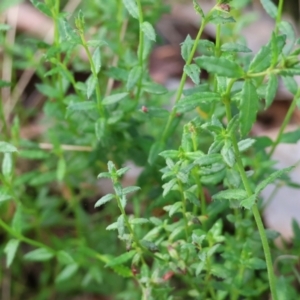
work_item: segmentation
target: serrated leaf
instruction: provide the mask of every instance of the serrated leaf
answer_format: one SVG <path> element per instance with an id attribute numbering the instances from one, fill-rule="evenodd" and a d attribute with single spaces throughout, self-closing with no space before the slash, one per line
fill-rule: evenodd
<path id="1" fill-rule="evenodd" d="M 17 148 L 14 146 L 6 142 L 2 141 L 0 141 L 0 152 L 5 153 L 7 153 L 18 152 Z"/>
<path id="2" fill-rule="evenodd" d="M 189 65 L 185 65 L 184 67 L 184 71 L 192 80 L 196 85 L 200 84 L 200 68 L 195 64 L 191 64 Z"/>
<path id="3" fill-rule="evenodd" d="M 155 31 L 153 27 L 149 22 L 145 21 L 141 24 L 141 29 L 147 37 L 148 39 L 154 41 L 155 43 L 156 39 L 156 36 Z"/>
<path id="4" fill-rule="evenodd" d="M 195 93 L 185 97 L 176 104 L 175 106 L 181 113 L 186 112 L 192 110 L 203 103 L 209 102 L 220 102 L 221 98 L 220 94 L 212 92 L 198 92 L 200 93 Z"/>
<path id="5" fill-rule="evenodd" d="M 177 212 L 182 208 L 182 202 L 180 201 L 178 202 L 177 202 L 170 206 L 169 213 L 169 217 L 170 217 Z"/>
<path id="6" fill-rule="evenodd" d="M 265 108 L 268 108 L 272 103 L 275 98 L 278 88 L 278 78 L 275 74 L 271 74 L 269 77 L 269 80 L 267 85 L 265 101 Z"/>
<path id="7" fill-rule="evenodd" d="M 255 195 L 250 195 L 252 196 L 248 197 L 240 202 L 240 206 L 245 208 L 246 209 L 251 209 L 254 204 L 255 204 L 257 196 L 254 194 Z"/>
<path id="8" fill-rule="evenodd" d="M 252 127 L 256 119 L 256 115 L 258 110 L 259 100 L 255 87 L 250 80 L 246 80 L 242 89 L 241 95 L 240 112 L 240 127 L 242 136 L 246 136 L 248 134 Z"/>
<path id="9" fill-rule="evenodd" d="M 30 0 L 30 1 L 36 9 L 37 9 L 44 14 L 51 18 L 53 17 L 52 14 L 52 13 L 49 7 L 44 3 L 40 1 L 36 0 Z"/>
<path id="10" fill-rule="evenodd" d="M 164 190 L 163 193 L 163 197 L 165 197 L 172 189 L 175 185 L 176 183 L 176 179 L 173 179 L 168 182 L 164 184 L 162 185 L 164 186 L 162 186 Z"/>
<path id="11" fill-rule="evenodd" d="M 73 103 L 69 104 L 67 108 L 68 109 L 72 111 L 82 111 L 93 110 L 97 107 L 95 102 L 91 101 L 83 101 L 85 102 L 81 102 Z"/>
<path id="12" fill-rule="evenodd" d="M 125 187 L 123 190 L 123 194 L 125 195 L 129 193 L 132 193 L 141 189 L 140 187 L 136 186 L 128 186 L 130 187 Z"/>
<path id="13" fill-rule="evenodd" d="M 134 87 L 137 83 L 141 77 L 142 75 L 142 68 L 139 66 L 134 66 L 129 73 L 127 81 L 126 86 L 127 91 L 129 91 L 134 88 Z"/>
<path id="14" fill-rule="evenodd" d="M 235 43 L 229 43 L 231 42 L 222 44 L 221 49 L 221 51 L 226 52 L 239 52 L 248 53 L 253 51 L 246 46 L 241 44 Z"/>
<path id="15" fill-rule="evenodd" d="M 290 53 L 294 46 L 294 45 L 296 38 L 295 32 L 293 27 L 290 22 L 285 21 L 281 21 L 278 25 L 279 30 L 284 34 L 286 35 L 288 42 L 289 43 L 286 43 L 284 48 L 283 51 L 286 55 Z"/>
<path id="16" fill-rule="evenodd" d="M 6 266 L 8 269 L 11 265 L 13 261 L 19 245 L 20 243 L 20 241 L 15 239 L 11 239 L 7 244 L 4 249 L 4 253 L 6 254 Z"/>
<path id="17" fill-rule="evenodd" d="M 245 190 L 239 189 L 231 189 L 227 190 L 221 191 L 220 192 L 212 196 L 213 200 L 242 200 L 246 198 L 247 197 L 247 193 Z"/>
<path id="18" fill-rule="evenodd" d="M 128 96 L 128 93 L 119 93 L 115 94 L 108 96 L 104 98 L 102 103 L 104 104 L 102 105 L 109 105 L 114 104 L 122 100 Z"/>
<path id="19" fill-rule="evenodd" d="M 95 68 L 96 75 L 98 75 L 99 72 L 101 67 L 101 56 L 100 47 L 97 47 L 94 52 L 92 58 L 93 63 Z"/>
<path id="20" fill-rule="evenodd" d="M 104 138 L 105 140 L 106 130 L 106 119 L 104 118 L 99 118 L 95 123 L 95 132 L 96 136 L 99 141 L 103 141 Z"/>
<path id="21" fill-rule="evenodd" d="M 107 262 L 106 266 L 112 267 L 113 266 L 120 265 L 130 260 L 136 253 L 135 249 L 125 253 L 120 255 L 121 256 L 116 257 L 112 259 L 108 262 Z"/>
<path id="22" fill-rule="evenodd" d="M 259 51 L 254 57 L 251 62 L 249 66 L 249 72 L 260 72 L 270 67 L 271 63 L 271 49 L 270 44 L 263 46 Z"/>
<path id="23" fill-rule="evenodd" d="M 287 132 L 283 133 L 280 139 L 280 143 L 293 143 L 291 144 L 297 143 L 300 139 L 300 129 L 298 129 L 296 130 L 291 132 Z"/>
<path id="24" fill-rule="evenodd" d="M 92 74 L 88 79 L 86 83 L 87 88 L 86 90 L 88 100 L 92 95 L 93 94 L 96 87 L 96 85 L 98 82 L 98 78 Z"/>
<path id="25" fill-rule="evenodd" d="M 198 43 L 198 47 L 197 47 L 199 51 L 202 55 L 210 56 L 214 56 L 215 52 L 215 44 L 212 42 L 208 40 L 202 39 L 200 39 Z"/>
<path id="26" fill-rule="evenodd" d="M 99 207 L 104 204 L 110 201 L 115 198 L 115 195 L 113 194 L 108 194 L 102 197 L 95 203 L 94 207 Z"/>
<path id="27" fill-rule="evenodd" d="M 239 152 L 243 152 L 249 149 L 256 141 L 255 139 L 248 138 L 243 140 L 242 140 L 238 142 L 238 146 Z"/>
<path id="28" fill-rule="evenodd" d="M 132 270 L 129 268 L 125 266 L 121 265 L 116 265 L 118 266 L 113 266 L 112 268 L 114 272 L 120 276 L 125 277 L 123 278 L 128 278 L 133 277 Z"/>
<path id="29" fill-rule="evenodd" d="M 194 10 L 203 18 L 205 18 L 204 12 L 203 11 L 199 4 L 195 1 L 197 0 L 193 0 L 193 2 Z"/>
<path id="30" fill-rule="evenodd" d="M 216 57 L 202 56 L 194 59 L 197 65 L 198 65 L 202 68 L 206 69 L 209 73 L 211 73 L 231 78 L 239 78 L 243 76 L 243 69 L 236 63 L 225 58 Z"/>
<path id="31" fill-rule="evenodd" d="M 187 61 L 189 57 L 191 50 L 193 46 L 194 41 L 191 39 L 190 35 L 187 35 L 187 36 L 185 40 L 181 45 L 181 55 L 184 60 Z"/>
<path id="32" fill-rule="evenodd" d="M 257 185 L 256 189 L 255 190 L 255 194 L 257 195 L 268 185 L 272 183 L 277 179 L 281 177 L 283 174 L 287 173 L 293 169 L 295 167 L 293 166 L 290 167 L 281 169 L 281 170 L 276 171 L 269 176 Z"/>
<path id="33" fill-rule="evenodd" d="M 46 261 L 51 259 L 54 255 L 54 254 L 47 249 L 43 248 L 38 248 L 40 249 L 36 249 L 32 251 L 31 251 L 24 255 L 24 259 L 26 260 L 33 261 Z"/>
<path id="34" fill-rule="evenodd" d="M 55 279 L 55 282 L 58 283 L 66 280 L 69 279 L 75 274 L 79 267 L 76 263 L 66 266 L 60 273 L 59 273 Z"/>
<path id="35" fill-rule="evenodd" d="M 298 85 L 296 81 L 293 77 L 289 76 L 282 76 L 282 78 L 284 85 L 287 89 L 288 91 L 294 95 L 296 95 L 298 90 Z"/>
<path id="36" fill-rule="evenodd" d="M 235 162 L 235 155 L 232 147 L 229 143 L 228 145 L 226 142 L 221 151 L 221 154 L 225 163 L 231 168 L 234 166 Z"/>
<path id="37" fill-rule="evenodd" d="M 137 19 L 139 18 L 139 13 L 137 4 L 135 0 L 123 0 L 124 5 L 129 13 L 130 13 L 131 16 Z"/>
<path id="38" fill-rule="evenodd" d="M 218 153 L 212 153 L 203 156 L 199 158 L 195 161 L 195 164 L 198 164 L 200 166 L 207 166 L 218 163 L 222 163 L 222 156 Z"/>
<path id="39" fill-rule="evenodd" d="M 271 18 L 276 19 L 277 15 L 278 11 L 277 13 L 277 8 L 274 3 L 270 0 L 260 0 L 262 5 L 263 6 L 265 10 Z"/>

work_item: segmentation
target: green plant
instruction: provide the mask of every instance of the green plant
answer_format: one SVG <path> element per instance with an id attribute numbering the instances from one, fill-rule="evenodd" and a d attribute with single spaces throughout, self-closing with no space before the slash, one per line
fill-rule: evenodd
<path id="1" fill-rule="evenodd" d="M 299 226 L 294 222 L 295 237 L 293 249 L 277 249 L 272 245 L 277 233 L 265 229 L 261 217 L 261 191 L 281 176 L 286 184 L 291 184 L 287 174 L 293 167 L 276 170 L 270 156 L 285 136 L 284 131 L 299 100 L 299 89 L 293 77 L 299 74 L 299 43 L 290 24 L 281 20 L 283 1 L 279 1 L 278 9 L 270 0 L 261 1 L 268 14 L 277 21 L 269 42 L 254 56 L 238 32 L 243 23 L 240 9 L 247 1 L 218 1 L 206 15 L 195 0 L 195 10 L 202 22 L 195 40 L 188 36 L 180 47 L 185 64 L 181 80 L 175 95 L 175 103 L 170 112 L 160 107 L 169 104 L 172 93 L 150 79 L 147 68 L 149 54 L 157 36 L 152 25 L 166 9 L 159 0 L 114 0 L 104 4 L 86 1 L 74 21 L 68 21 L 66 13 L 61 13 L 60 0 L 32 1 L 32 5 L 54 20 L 54 41 L 51 46 L 33 39 L 23 52 L 19 39 L 13 47 L 4 43 L 4 35 L 10 28 L 1 25 L 1 41 L 5 50 L 15 57 L 14 70 L 35 66 L 40 83 L 35 86 L 47 99 L 43 105 L 43 124 L 51 124 L 42 137 L 32 141 L 21 139 L 20 131 L 32 115 L 38 114 L 38 109 L 25 113 L 20 102 L 10 127 L 10 116 L 3 101 L 0 106 L 2 131 L 0 149 L 3 154 L 0 194 L 2 242 L 0 249 L 11 271 L 0 276 L 1 280 L 12 278 L 12 298 L 65 299 L 79 293 L 112 294 L 119 299 L 266 299 L 270 291 L 273 299 L 296 299 L 299 288 L 299 274 L 295 260 L 299 246 Z M 295 97 L 275 140 L 248 136 L 259 109 L 270 106 L 275 96 L 279 77 Z M 130 167 L 123 166 L 128 160 L 144 168 L 135 186 L 122 187 L 122 179 Z M 205 27 L 210 22 L 216 25 L 216 43 L 200 39 Z M 104 195 L 98 187 L 96 177 L 100 169 L 99 180 L 108 179 L 112 181 L 112 192 Z M 20 278 L 20 271 L 25 272 L 24 264 L 29 266 L 35 283 Z M 94 24 L 102 26 L 90 40 L 87 30 Z M 16 88 L 15 75 L 11 81 L 0 81 L 1 87 Z M 77 70 L 84 70 L 86 77 L 81 81 L 76 78 Z M 189 76 L 195 87 L 185 90 L 185 84 Z M 288 135 L 293 142 L 298 142 L 298 131 Z M 201 70 L 206 70 L 210 76 L 206 81 L 201 78 Z M 44 54 L 37 60 L 31 57 L 36 50 Z M 87 64 L 82 63 L 79 55 L 87 57 Z M 24 164 L 30 160 L 34 166 Z M 34 266 L 42 266 L 41 272 Z"/>

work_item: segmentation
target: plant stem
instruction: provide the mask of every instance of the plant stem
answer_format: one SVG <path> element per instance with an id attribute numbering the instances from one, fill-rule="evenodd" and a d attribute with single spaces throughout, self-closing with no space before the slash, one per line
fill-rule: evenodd
<path id="1" fill-rule="evenodd" d="M 181 193 L 182 203 L 182 212 L 185 225 L 185 228 L 186 240 L 188 240 L 189 236 L 188 219 L 187 221 L 186 210 L 186 198 L 184 194 L 183 185 L 182 187 L 182 183 L 178 178 L 177 182 L 179 189 L 180 195 Z"/>
<path id="2" fill-rule="evenodd" d="M 201 25 L 195 40 L 191 51 L 187 61 L 186 62 L 186 66 L 190 65 L 192 61 L 197 48 L 198 43 L 202 34 L 206 24 L 206 20 L 209 16 L 212 11 L 207 15 L 206 19 L 202 19 Z M 174 106 L 169 117 L 165 128 L 162 135 L 161 142 L 165 142 L 168 137 L 169 130 L 173 120 L 175 118 L 176 114 L 176 109 Z M 175 104 L 177 104 L 180 99 L 182 95 L 187 76 L 185 72 L 183 72 L 177 92 L 175 100 Z"/>
<path id="3" fill-rule="evenodd" d="M 275 278 L 272 261 L 271 254 L 264 227 L 258 208 L 256 202 L 252 207 L 252 212 L 254 216 L 256 224 L 257 225 L 261 240 L 265 256 L 267 268 L 269 283 L 272 296 L 272 300 L 278 300 L 277 295 L 275 282 Z M 244 187 L 249 197 L 253 194 L 249 181 L 244 168 L 238 147 L 236 136 L 233 133 L 231 137 L 236 159 L 236 160 L 240 174 Z M 230 121 L 232 117 L 231 114 L 230 99 L 226 99 L 225 103 L 227 120 Z"/>
<path id="4" fill-rule="evenodd" d="M 268 155 L 269 159 L 272 156 L 276 148 L 280 141 L 284 131 L 290 120 L 295 109 L 296 108 L 298 99 L 300 95 L 300 89 L 298 89 L 297 93 L 296 93 L 286 115 L 285 116 L 284 120 L 281 126 L 278 134 L 275 140 L 272 145 L 271 149 Z"/>
<path id="5" fill-rule="evenodd" d="M 275 32 L 277 35 L 278 31 L 278 28 L 279 24 L 281 21 L 282 14 L 283 8 L 284 0 L 279 0 L 278 9 L 276 19 L 276 25 Z"/>

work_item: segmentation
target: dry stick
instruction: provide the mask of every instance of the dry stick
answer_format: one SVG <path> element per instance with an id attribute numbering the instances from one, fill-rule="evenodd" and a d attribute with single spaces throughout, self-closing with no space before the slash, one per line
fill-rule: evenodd
<path id="1" fill-rule="evenodd" d="M 4 113 L 6 117 L 6 119 L 8 119 L 19 99 L 21 94 L 22 94 L 33 76 L 35 74 L 36 68 L 32 68 L 32 69 L 25 70 L 22 74 L 12 93 L 10 98 L 7 99 L 7 104 L 9 105 L 5 105 L 4 109 Z M 63 10 L 69 13 L 72 14 L 81 2 L 81 0 L 70 0 L 66 5 Z M 53 38 L 53 25 L 52 27 L 48 32 L 45 37 L 43 41 L 47 43 L 51 43 L 51 41 Z M 41 51 L 37 51 L 34 55 L 34 60 L 39 60 L 39 59 L 42 55 Z M 0 124 L 0 132 L 2 128 Z"/>

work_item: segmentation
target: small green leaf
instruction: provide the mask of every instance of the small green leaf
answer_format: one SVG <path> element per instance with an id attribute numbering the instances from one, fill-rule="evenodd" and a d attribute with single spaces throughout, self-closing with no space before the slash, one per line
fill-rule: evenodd
<path id="1" fill-rule="evenodd" d="M 212 196 L 213 200 L 243 200 L 247 197 L 247 193 L 245 190 L 239 189 L 231 189 L 227 190 L 221 191 L 220 192 Z"/>
<path id="2" fill-rule="evenodd" d="M 0 141 L 0 152 L 5 153 L 18 152 L 17 148 L 14 146 L 6 142 L 2 141 Z"/>
<path id="3" fill-rule="evenodd" d="M 238 142 L 238 146 L 239 152 L 243 152 L 249 149 L 256 141 L 255 139 L 248 138 L 243 140 L 242 140 Z"/>
<path id="4" fill-rule="evenodd" d="M 103 141 L 105 139 L 106 131 L 106 119 L 104 118 L 99 118 L 95 123 L 95 132 L 96 136 L 99 141 Z"/>
<path id="5" fill-rule="evenodd" d="M 120 265 L 130 260 L 136 253 L 135 249 L 125 253 L 120 255 L 120 256 L 114 258 L 110 260 L 109 261 L 106 265 L 107 266 L 111 267 L 113 266 Z"/>
<path id="6" fill-rule="evenodd" d="M 115 195 L 113 194 L 108 194 L 104 196 L 99 199 L 94 206 L 95 207 L 99 207 L 104 204 L 112 200 L 113 199 L 115 199 Z"/>
<path id="7" fill-rule="evenodd" d="M 156 40 L 156 36 L 155 31 L 153 27 L 149 22 L 145 21 L 141 24 L 141 30 L 142 30 L 149 40 L 151 40 L 155 42 Z"/>
<path id="8" fill-rule="evenodd" d="M 149 220 L 145 218 L 133 218 L 135 219 L 131 219 L 130 222 L 131 224 L 135 225 L 149 223 Z"/>
<path id="9" fill-rule="evenodd" d="M 129 73 L 127 81 L 126 86 L 127 91 L 129 91 L 133 89 L 141 77 L 142 75 L 142 68 L 139 66 L 134 66 Z"/>
<path id="10" fill-rule="evenodd" d="M 169 217 L 170 217 L 180 210 L 182 207 L 182 203 L 183 202 L 179 201 L 175 203 L 169 207 Z"/>
<path id="11" fill-rule="evenodd" d="M 36 88 L 37 88 L 39 92 L 48 97 L 51 98 L 55 99 L 60 97 L 60 93 L 58 89 L 53 86 L 52 86 L 48 84 L 36 84 Z"/>
<path id="12" fill-rule="evenodd" d="M 85 102 L 70 103 L 67 108 L 68 109 L 71 111 L 82 111 L 93 110 L 97 108 L 96 103 L 92 101 L 83 101 Z"/>
<path id="13" fill-rule="evenodd" d="M 54 254 L 47 249 L 43 248 L 38 248 L 40 249 L 36 249 L 32 251 L 31 251 L 24 255 L 24 259 L 31 261 L 46 261 L 51 259 L 54 255 Z"/>
<path id="14" fill-rule="evenodd" d="M 280 141 L 280 143 L 289 143 L 293 144 L 298 142 L 300 139 L 300 129 L 296 129 L 295 131 L 290 132 L 286 132 L 282 134 Z"/>
<path id="15" fill-rule="evenodd" d="M 260 72 L 267 69 L 271 64 L 271 48 L 270 44 L 263 46 L 259 51 L 254 57 L 251 62 L 249 66 L 249 72 L 253 73 L 258 72 Z"/>
<path id="16" fill-rule="evenodd" d="M 101 58 L 100 47 L 97 47 L 94 52 L 92 58 L 93 63 L 94 65 L 96 74 L 94 75 L 98 75 L 99 72 L 101 67 Z"/>
<path id="17" fill-rule="evenodd" d="M 223 160 L 221 154 L 217 153 L 210 153 L 212 154 L 205 155 L 199 158 L 195 161 L 195 164 L 198 164 L 200 166 L 208 166 L 213 164 L 222 163 Z"/>
<path id="18" fill-rule="evenodd" d="M 260 0 L 262 5 L 267 13 L 268 13 L 271 18 L 276 19 L 277 15 L 277 8 L 274 3 L 270 0 Z"/>
<path id="19" fill-rule="evenodd" d="M 175 107 L 181 112 L 186 112 L 191 110 L 202 104 L 200 103 L 206 103 L 217 102 L 221 101 L 221 97 L 220 94 L 212 92 L 198 92 L 200 93 L 195 93 L 185 97 L 177 103 Z"/>
<path id="20" fill-rule="evenodd" d="M 13 164 L 12 153 L 8 152 L 7 151 L 4 155 L 2 163 L 2 174 L 3 174 L 5 179 L 9 182 L 10 182 L 13 169 Z"/>
<path id="21" fill-rule="evenodd" d="M 236 63 L 225 58 L 216 57 L 202 56 L 194 59 L 197 64 L 198 65 L 202 68 L 206 69 L 209 73 L 211 73 L 231 78 L 239 78 L 243 76 L 244 72 L 242 68 Z"/>
<path id="22" fill-rule="evenodd" d="M 239 52 L 248 53 L 253 51 L 246 46 L 241 44 L 235 43 L 223 43 L 221 47 L 221 51 L 226 52 Z"/>
<path id="23" fill-rule="evenodd" d="M 57 179 L 58 181 L 62 181 L 66 173 L 66 163 L 64 158 L 62 157 L 61 157 L 58 162 L 56 173 L 57 175 Z"/>
<path id="24" fill-rule="evenodd" d="M 104 106 L 105 105 L 109 105 L 114 104 L 122 100 L 129 95 L 127 94 L 129 93 L 119 93 L 115 94 L 105 97 L 102 102 Z"/>
<path id="25" fill-rule="evenodd" d="M 214 56 L 215 52 L 215 44 L 209 40 L 201 39 L 198 43 L 198 47 L 197 47 L 199 52 L 203 55 L 210 56 Z"/>
<path id="26" fill-rule="evenodd" d="M 293 169 L 295 167 L 293 166 L 290 167 L 281 169 L 281 170 L 276 171 L 273 173 L 268 177 L 258 184 L 255 190 L 255 194 L 257 195 L 268 185 L 272 183 L 277 179 L 281 177 L 283 174 L 287 173 Z"/>
<path id="27" fill-rule="evenodd" d="M 241 207 L 244 207 L 246 209 L 251 209 L 254 204 L 255 204 L 257 196 L 254 194 L 255 195 L 250 195 L 252 196 L 248 197 L 240 202 Z"/>
<path id="28" fill-rule="evenodd" d="M 124 195 L 135 192 L 141 189 L 140 187 L 136 186 L 128 186 L 130 187 L 126 187 L 123 189 L 123 193 Z"/>
<path id="29" fill-rule="evenodd" d="M 189 57 L 191 50 L 193 46 L 194 41 L 191 39 L 190 35 L 187 35 L 187 36 L 185 40 L 181 45 L 181 55 L 184 60 L 187 61 Z"/>
<path id="30" fill-rule="evenodd" d="M 205 16 L 204 13 L 202 9 L 198 3 L 197 4 L 196 0 L 193 0 L 194 11 L 195 10 L 204 20 Z"/>
<path id="31" fill-rule="evenodd" d="M 123 0 L 124 5 L 132 17 L 136 18 L 137 19 L 139 18 L 139 14 L 138 7 L 135 0 Z"/>
<path id="32" fill-rule="evenodd" d="M 55 279 L 55 282 L 58 283 L 66 280 L 69 279 L 75 274 L 79 267 L 76 263 L 74 263 L 67 266 L 59 273 Z"/>
<path id="33" fill-rule="evenodd" d="M 173 188 L 176 184 L 176 179 L 174 178 L 168 182 L 164 184 L 163 185 L 162 187 L 164 191 L 163 192 L 163 197 L 165 197 Z"/>
<path id="34" fill-rule="evenodd" d="M 56 256 L 58 260 L 61 264 L 69 265 L 74 263 L 74 260 L 71 255 L 67 252 L 63 250 L 61 250 L 57 252 Z"/>
<path id="35" fill-rule="evenodd" d="M 251 80 L 246 80 L 242 89 L 241 95 L 240 112 L 240 124 L 241 132 L 242 136 L 246 136 L 248 134 L 252 127 L 256 119 L 256 115 L 258 110 L 259 100 L 256 90 L 255 86 L 252 84 Z"/>
<path id="36" fill-rule="evenodd" d="M 235 155 L 232 147 L 229 143 L 225 143 L 221 151 L 221 154 L 225 163 L 231 168 L 234 166 L 235 162 Z"/>
<path id="37" fill-rule="evenodd" d="M 30 0 L 30 1 L 36 9 L 37 9 L 41 12 L 48 16 L 48 17 L 52 18 L 52 13 L 49 7 L 44 3 L 40 1 L 36 0 Z"/>
<path id="38" fill-rule="evenodd" d="M 159 141 L 158 141 L 153 144 L 152 145 L 150 149 L 148 160 L 149 164 L 152 165 L 155 161 L 160 153 L 165 149 L 165 144 L 163 142 Z"/>
<path id="39" fill-rule="evenodd" d="M 278 78 L 275 74 L 271 74 L 269 77 L 269 80 L 267 85 L 265 101 L 265 108 L 268 108 L 272 103 L 276 95 L 278 88 Z"/>
<path id="40" fill-rule="evenodd" d="M 196 85 L 200 84 L 200 68 L 195 64 L 191 64 L 189 65 L 185 65 L 184 67 L 184 71 L 192 80 Z"/>
<path id="41" fill-rule="evenodd" d="M 152 94 L 164 94 L 168 92 L 168 90 L 163 86 L 159 84 L 151 82 L 146 82 L 148 83 L 144 83 L 143 86 L 144 91 L 145 91 Z"/>
<path id="42" fill-rule="evenodd" d="M 281 76 L 285 87 L 286 87 L 288 91 L 294 95 L 298 92 L 298 85 L 296 81 L 293 77 L 289 76 Z"/>
<path id="43" fill-rule="evenodd" d="M 93 94 L 97 84 L 98 84 L 98 79 L 95 75 L 91 74 L 91 75 L 88 79 L 86 83 L 87 88 L 86 93 L 87 91 L 87 98 L 89 99 L 92 95 Z"/>
<path id="44" fill-rule="evenodd" d="M 15 239 L 11 239 L 7 244 L 4 249 L 4 253 L 6 253 L 6 266 L 8 269 L 11 265 L 13 261 L 19 245 L 20 243 L 20 241 Z"/>
<path id="45" fill-rule="evenodd" d="M 254 258 L 256 257 L 249 259 L 242 263 L 247 267 L 247 268 L 256 270 L 265 269 L 266 269 L 266 262 L 263 260 L 259 258 Z"/>

